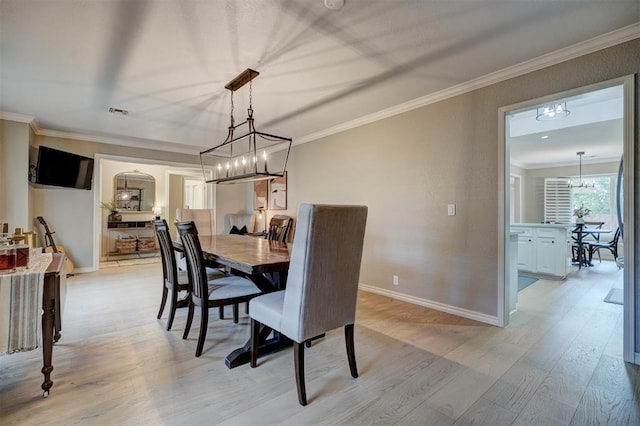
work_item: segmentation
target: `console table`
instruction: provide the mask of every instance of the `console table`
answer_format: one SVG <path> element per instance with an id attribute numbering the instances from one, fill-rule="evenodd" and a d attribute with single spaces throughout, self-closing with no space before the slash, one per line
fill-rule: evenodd
<path id="1" fill-rule="evenodd" d="M 38 259 L 30 263 L 30 269 L 0 276 L 0 292 L 3 296 L 0 307 L 0 335 L 3 339 L 0 343 L 0 354 L 4 354 L 32 350 L 41 345 L 43 352 L 43 366 L 41 371 L 44 376 L 44 380 L 41 386 L 44 397 L 48 396 L 53 383 L 51 380 L 53 343 L 59 340 L 62 327 L 62 313 L 66 291 L 65 255 L 61 253 L 37 254 Z M 40 314 L 41 318 L 40 328 L 38 324 Z"/>
<path id="2" fill-rule="evenodd" d="M 155 242 L 155 230 L 151 221 L 107 221 L 107 232 L 108 236 L 107 241 L 107 258 L 109 261 L 112 256 L 120 256 L 144 254 L 151 254 L 155 255 L 160 252 L 156 243 L 153 249 L 140 248 L 139 245 L 135 250 L 126 252 L 119 252 L 116 247 L 116 242 L 119 235 L 125 234 L 134 235 L 137 237 L 153 238 Z"/>

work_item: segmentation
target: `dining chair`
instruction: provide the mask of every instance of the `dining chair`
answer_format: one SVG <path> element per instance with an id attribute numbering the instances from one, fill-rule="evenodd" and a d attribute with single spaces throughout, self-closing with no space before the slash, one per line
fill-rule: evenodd
<path id="1" fill-rule="evenodd" d="M 187 339 L 189 334 L 196 306 L 200 308 L 200 329 L 195 356 L 199 357 L 202 352 L 207 331 L 209 308 L 216 307 L 220 308 L 229 305 L 235 306 L 233 314 L 234 323 L 238 323 L 238 315 L 237 304 L 248 301 L 252 298 L 261 294 L 261 290 L 249 279 L 242 277 L 230 275 L 212 280 L 207 279 L 202 250 L 198 237 L 198 232 L 194 222 L 180 222 L 176 224 L 182 243 L 187 264 L 187 270 L 192 286 L 188 306 L 188 314 L 183 339 Z"/>
<path id="2" fill-rule="evenodd" d="M 583 239 L 583 242 L 588 243 L 595 242 L 600 243 L 600 233 L 586 233 Z M 585 221 L 584 224 L 585 229 L 601 229 L 605 222 L 599 221 Z M 600 252 L 598 250 L 598 256 L 601 263 L 601 259 Z M 585 251 L 586 249 L 588 255 L 588 246 L 585 246 Z"/>
<path id="3" fill-rule="evenodd" d="M 294 238 L 286 289 L 257 297 L 250 301 L 251 333 L 250 366 L 256 368 L 259 339 L 261 327 L 265 326 L 293 340 L 295 372 L 299 403 L 303 406 L 307 404 L 304 374 L 304 342 L 335 328 L 344 327 L 347 357 L 352 377 L 358 378 L 354 346 L 354 327 L 358 285 L 367 213 L 367 206 L 347 206 L 308 204 L 301 204 L 298 211 L 297 228 Z"/>
<path id="4" fill-rule="evenodd" d="M 290 230 L 293 220 L 290 216 L 284 215 L 274 215 L 270 220 L 269 227 L 267 232 L 266 239 L 279 241 L 286 242 L 288 234 Z"/>
<path id="5" fill-rule="evenodd" d="M 269 225 L 268 231 L 265 237 L 268 240 L 273 240 L 282 242 L 286 242 L 288 234 L 290 230 L 293 220 L 290 216 L 284 215 L 274 215 L 271 219 Z M 247 302 L 245 309 L 245 313 L 249 314 L 249 306 Z M 238 309 L 235 306 L 234 309 Z"/>
<path id="6" fill-rule="evenodd" d="M 618 244 L 621 233 L 619 226 L 615 232 L 612 240 L 607 242 L 591 242 L 588 244 L 589 258 L 589 263 L 591 263 L 593 256 L 594 252 L 597 252 L 601 263 L 600 249 L 607 249 L 612 253 L 614 260 L 620 269 L 620 265 L 617 260 L 619 256 L 618 255 Z"/>
<path id="7" fill-rule="evenodd" d="M 161 303 L 157 318 L 160 319 L 163 313 L 168 297 L 169 299 L 169 315 L 166 327 L 167 332 L 171 329 L 175 316 L 176 310 L 180 304 L 178 300 L 179 293 L 182 291 L 187 292 L 184 301 L 188 300 L 190 289 L 190 285 L 187 272 L 178 270 L 177 265 L 174 248 L 169 232 L 168 226 L 165 219 L 153 221 L 157 239 L 160 247 L 161 260 L 163 269 L 163 291 Z M 209 280 L 226 276 L 223 272 L 215 269 L 207 270 L 207 277 Z"/>

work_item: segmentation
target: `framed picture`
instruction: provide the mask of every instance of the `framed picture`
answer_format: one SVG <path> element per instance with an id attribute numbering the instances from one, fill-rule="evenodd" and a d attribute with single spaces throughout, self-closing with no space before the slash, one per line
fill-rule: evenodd
<path id="1" fill-rule="evenodd" d="M 254 187 L 253 206 L 254 210 L 266 210 L 268 207 L 268 181 L 266 180 L 254 181 Z"/>
<path id="2" fill-rule="evenodd" d="M 275 178 L 270 180 L 269 187 L 269 208 L 272 210 L 287 210 L 287 172 L 285 171 L 283 178 Z"/>

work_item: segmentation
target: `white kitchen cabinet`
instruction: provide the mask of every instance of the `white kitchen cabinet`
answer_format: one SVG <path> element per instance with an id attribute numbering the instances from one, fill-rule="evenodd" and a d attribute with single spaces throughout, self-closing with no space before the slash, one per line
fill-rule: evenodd
<path id="1" fill-rule="evenodd" d="M 534 235 L 530 232 L 527 232 L 518 236 L 518 269 L 521 270 L 534 272 L 536 268 L 536 248 Z"/>
<path id="2" fill-rule="evenodd" d="M 567 227 L 561 225 L 539 224 L 530 224 L 525 225 L 511 225 L 512 231 L 519 231 L 518 244 L 518 269 L 532 273 L 557 277 L 562 278 L 567 275 L 569 262 L 569 237 Z"/>

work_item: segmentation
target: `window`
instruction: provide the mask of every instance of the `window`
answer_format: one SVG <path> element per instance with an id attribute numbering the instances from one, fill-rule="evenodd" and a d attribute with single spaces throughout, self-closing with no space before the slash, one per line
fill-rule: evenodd
<path id="1" fill-rule="evenodd" d="M 561 223 L 568 224 L 574 221 L 572 217 L 573 208 L 572 207 L 572 193 L 571 189 L 568 185 L 568 178 L 544 178 L 544 223 Z"/>
<path id="2" fill-rule="evenodd" d="M 591 210 L 590 215 L 584 218 L 588 222 L 604 222 L 602 228 L 614 231 L 618 225 L 615 202 L 617 178 L 617 174 L 609 175 L 583 175 L 583 180 L 590 183 L 594 183 L 594 188 L 580 188 L 576 187 L 572 188 L 572 200 L 573 208 L 583 206 Z M 578 182 L 577 177 L 573 177 L 574 182 Z"/>

